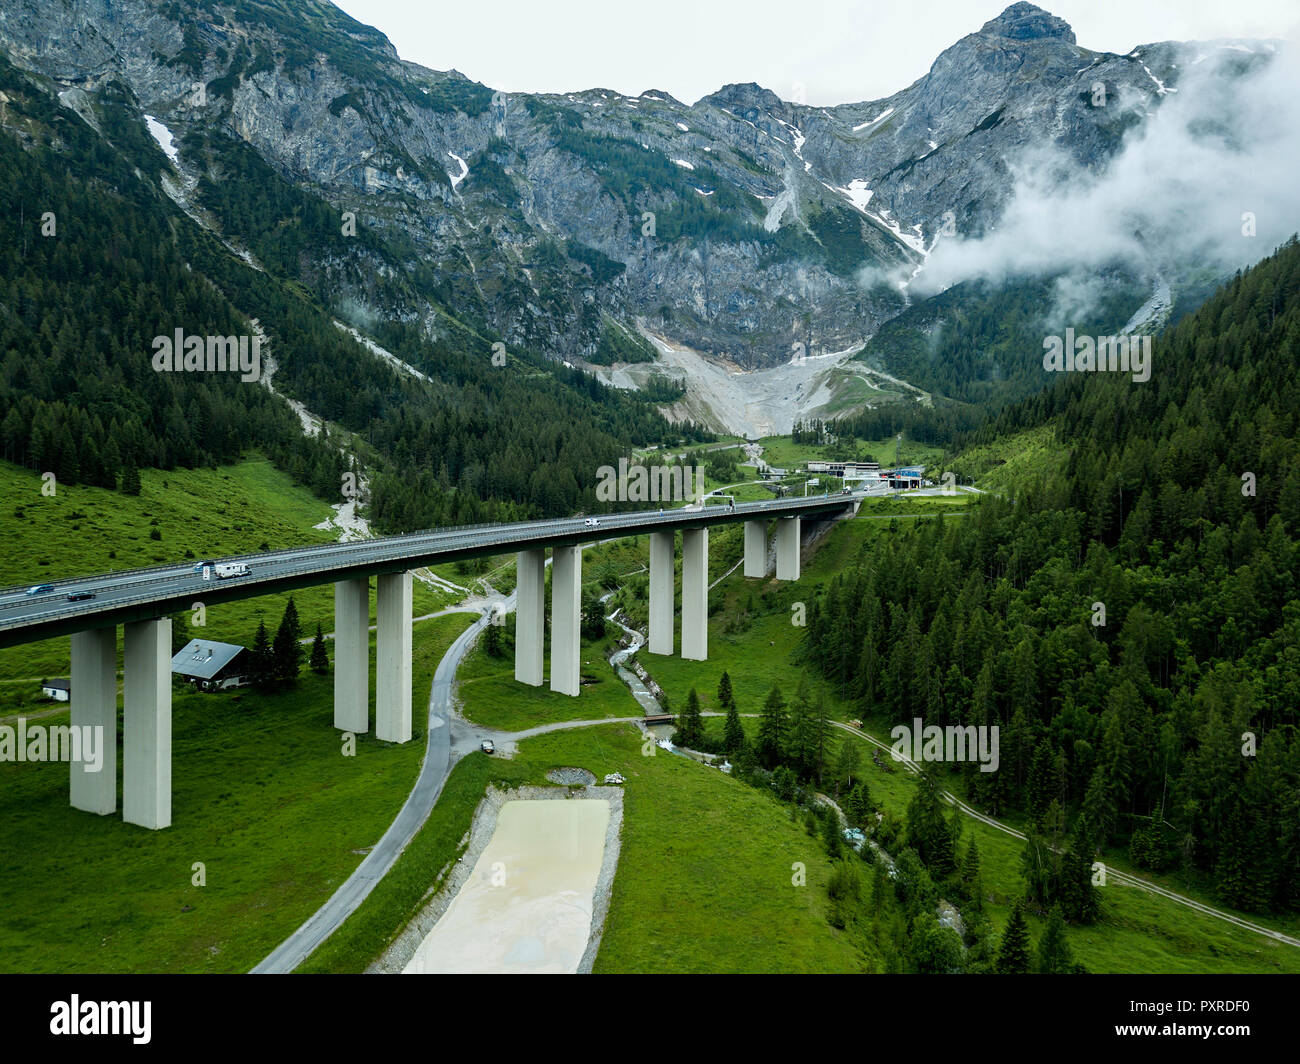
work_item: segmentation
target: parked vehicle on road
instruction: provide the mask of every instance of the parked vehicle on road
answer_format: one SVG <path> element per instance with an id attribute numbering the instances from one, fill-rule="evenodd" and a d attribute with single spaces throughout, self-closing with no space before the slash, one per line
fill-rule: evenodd
<path id="1" fill-rule="evenodd" d="M 494 744 L 492 740 L 483 740 L 481 744 L 481 750 L 486 754 L 493 754 L 495 749 Z"/>
<path id="2" fill-rule="evenodd" d="M 26 594 L 30 596 L 49 592 L 54 590 L 54 584 L 40 584 L 29 588 Z"/>

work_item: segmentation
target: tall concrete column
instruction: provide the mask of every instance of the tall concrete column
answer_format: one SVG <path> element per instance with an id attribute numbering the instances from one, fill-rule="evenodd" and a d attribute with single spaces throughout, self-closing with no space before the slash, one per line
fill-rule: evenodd
<path id="1" fill-rule="evenodd" d="M 776 548 L 777 558 L 776 579 L 786 581 L 797 581 L 800 576 L 800 546 L 801 542 L 800 517 L 778 518 L 776 537 L 777 541 Z"/>
<path id="2" fill-rule="evenodd" d="M 767 566 L 767 522 L 763 520 L 753 520 L 744 522 L 744 576 L 748 578 L 762 578 L 766 576 Z"/>
<path id="3" fill-rule="evenodd" d="M 379 575 L 377 582 L 376 725 L 376 737 L 382 741 L 400 743 L 410 741 L 412 734 L 412 573 L 408 572 Z"/>
<path id="4" fill-rule="evenodd" d="M 674 652 L 674 567 L 675 531 L 650 532 L 649 619 L 648 651 L 653 654 L 670 655 Z"/>
<path id="5" fill-rule="evenodd" d="M 683 530 L 682 570 L 682 658 L 692 660 L 707 660 L 708 528 Z"/>
<path id="6" fill-rule="evenodd" d="M 334 588 L 335 601 L 334 676 L 334 726 L 341 730 L 360 734 L 369 731 L 369 578 L 335 582 Z"/>
<path id="7" fill-rule="evenodd" d="M 86 727 L 92 729 L 94 748 L 99 755 L 99 769 L 94 771 L 83 742 L 81 750 L 83 760 L 70 762 L 70 804 L 74 808 L 102 815 L 116 810 L 117 778 L 117 726 L 116 627 L 74 633 L 71 638 L 71 726 L 84 736 Z"/>
<path id="8" fill-rule="evenodd" d="M 580 667 L 581 549 L 575 546 L 553 547 L 552 564 L 551 677 L 550 686 L 554 692 L 575 696 L 579 694 Z"/>
<path id="9" fill-rule="evenodd" d="M 124 624 L 123 820 L 151 829 L 167 828 L 171 822 L 171 740 L 172 736 L 171 695 L 171 618 Z"/>
<path id="10" fill-rule="evenodd" d="M 515 638 L 516 647 L 515 678 L 518 682 L 540 687 L 544 681 L 545 575 L 545 549 L 519 551 L 517 558 L 517 586 Z"/>

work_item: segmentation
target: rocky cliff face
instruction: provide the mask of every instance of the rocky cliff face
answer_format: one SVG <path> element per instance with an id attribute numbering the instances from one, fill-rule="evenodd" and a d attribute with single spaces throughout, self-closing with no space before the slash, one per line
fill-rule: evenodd
<path id="1" fill-rule="evenodd" d="M 402 320 L 434 340 L 447 337 L 447 317 L 565 360 L 613 361 L 650 355 L 625 328 L 634 325 L 749 369 L 860 343 L 908 303 L 907 285 L 938 239 L 984 232 L 998 217 L 1010 187 L 1009 163 L 1028 145 L 1055 144 L 1089 169 L 1105 164 L 1127 129 L 1159 106 L 1179 81 L 1180 46 L 1153 44 L 1124 57 L 1081 48 L 1067 23 L 1030 4 L 1019 2 L 939 55 L 928 75 L 888 99 L 825 108 L 791 104 L 756 85 L 730 85 L 690 107 L 653 89 L 633 98 L 598 89 L 562 96 L 501 94 L 463 78 L 402 61 L 384 36 L 317 0 L 239 1 L 11 0 L 0 14 L 0 44 L 16 63 L 50 78 L 68 106 L 112 80 L 121 82 L 179 141 L 180 184 L 270 181 L 238 151 L 250 146 L 275 179 L 307 192 L 379 239 L 338 249 L 304 246 L 289 267 L 341 316 L 363 328 L 377 317 Z M 233 213 L 217 222 L 237 244 L 244 219 Z"/>

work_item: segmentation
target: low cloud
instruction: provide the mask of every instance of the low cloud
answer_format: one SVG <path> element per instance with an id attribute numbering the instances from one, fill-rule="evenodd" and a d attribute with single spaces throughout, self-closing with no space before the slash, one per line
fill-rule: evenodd
<path id="1" fill-rule="evenodd" d="M 972 278 L 1000 282 L 1010 277 L 1099 270 L 1123 263 L 1139 274 L 1208 267 L 1224 274 L 1258 261 L 1300 228 L 1300 56 L 1294 46 L 1279 45 L 1277 53 L 1248 74 L 1232 74 L 1233 65 L 1250 58 L 1237 49 L 1191 44 L 1182 62 L 1180 84 L 1141 125 L 1132 130 L 1117 155 L 1100 175 L 1085 171 L 1057 149 L 1036 149 L 1014 160 L 1015 189 L 996 228 L 981 239 L 941 240 L 912 286 L 924 295 Z M 1057 293 L 1064 303 L 1086 303 L 1091 294 L 1085 281 Z M 1145 102 L 1119 99 L 1110 106 L 1145 106 Z M 1256 236 L 1245 236 L 1242 229 L 1253 223 Z"/>

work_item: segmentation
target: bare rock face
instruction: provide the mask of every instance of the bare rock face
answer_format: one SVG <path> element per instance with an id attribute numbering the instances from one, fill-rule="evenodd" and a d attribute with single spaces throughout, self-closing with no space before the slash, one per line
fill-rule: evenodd
<path id="1" fill-rule="evenodd" d="M 1010 6 L 996 18 L 986 23 L 980 30 L 981 36 L 998 37 L 1019 40 L 1035 40 L 1047 38 L 1060 38 L 1072 45 L 1076 43 L 1075 34 L 1067 22 L 1028 2 L 1019 2 Z"/>
<path id="2" fill-rule="evenodd" d="M 1100 167 L 1179 79 L 1178 45 L 1145 46 L 1140 59 L 1081 49 L 1068 23 L 1029 3 L 1017 3 L 943 52 L 924 77 L 888 99 L 826 108 L 791 103 L 756 84 L 730 85 L 688 107 L 660 90 L 629 98 L 601 88 L 565 95 L 502 94 L 462 77 L 403 62 L 387 38 L 319 0 L 245 7 L 191 0 L 10 0 L 0 18 L 0 48 L 14 64 L 46 76 L 74 102 L 119 81 L 182 142 L 180 165 L 191 180 L 282 181 L 308 192 L 382 237 L 383 246 L 359 246 L 346 262 L 306 247 L 295 268 L 337 315 L 361 326 L 374 314 L 417 324 L 435 339 L 451 316 L 558 359 L 606 359 L 609 330 L 644 324 L 664 336 L 752 369 L 789 360 L 795 344 L 808 354 L 840 350 L 862 341 L 906 305 L 905 286 L 941 232 L 979 234 L 996 222 L 1011 187 L 1009 161 L 1030 145 L 1054 144 L 1086 167 Z M 1099 82 L 1121 106 L 1096 107 L 1090 97 Z M 255 175 L 236 152 L 250 148 L 269 170 Z"/>

